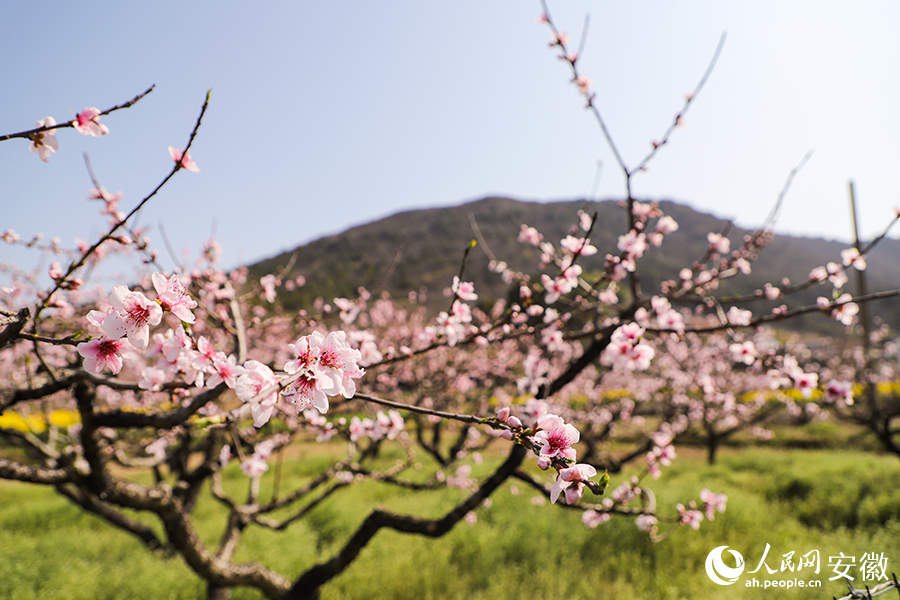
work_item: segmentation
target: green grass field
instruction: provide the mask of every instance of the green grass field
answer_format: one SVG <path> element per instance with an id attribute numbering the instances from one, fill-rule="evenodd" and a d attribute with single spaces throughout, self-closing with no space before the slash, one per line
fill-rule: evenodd
<path id="1" fill-rule="evenodd" d="M 861 559 L 863 553 L 884 553 L 888 575 L 900 567 L 900 462 L 896 458 L 849 450 L 789 450 L 769 448 L 723 449 L 717 466 L 707 466 L 702 452 L 679 449 L 679 458 L 653 486 L 662 514 L 674 515 L 674 503 L 696 500 L 703 487 L 728 494 L 728 511 L 695 531 L 683 527 L 655 545 L 626 518 L 616 518 L 592 530 L 582 526 L 579 512 L 532 504 L 533 493 L 520 484 L 518 496 L 508 486 L 494 495 L 491 509 L 479 508 L 477 525 L 461 524 L 440 540 L 429 540 L 386 531 L 380 533 L 348 570 L 323 589 L 323 599 L 458 599 L 645 598 L 701 600 L 707 598 L 829 598 L 846 594 L 845 584 L 827 579 L 834 576 L 828 557 L 840 553 Z M 48 488 L 0 481 L 0 598 L 12 600 L 53 599 L 155 599 L 203 597 L 204 587 L 179 558 L 151 553 L 129 536 L 76 509 Z M 359 504 L 425 516 L 437 515 L 460 498 L 455 490 L 408 496 L 393 488 L 365 484 L 351 487 L 281 534 L 252 529 L 246 534 L 236 560 L 258 560 L 291 577 L 333 553 L 366 515 L 352 511 Z M 821 580 L 822 587 L 773 591 L 744 587 L 768 543 L 772 546 L 765 563 L 779 570 L 783 554 L 795 550 L 795 558 L 815 548 L 821 555 L 821 572 L 755 574 L 756 578 Z M 739 583 L 724 588 L 709 581 L 703 566 L 708 552 L 721 544 L 741 552 L 747 564 Z M 222 524 L 217 505 L 206 499 L 197 508 L 201 536 L 213 542 Z M 287 477 L 300 477 L 317 459 L 284 464 Z M 254 590 L 236 589 L 234 598 L 261 598 Z M 849 570 L 859 588 L 876 581 L 862 582 L 858 569 Z"/>

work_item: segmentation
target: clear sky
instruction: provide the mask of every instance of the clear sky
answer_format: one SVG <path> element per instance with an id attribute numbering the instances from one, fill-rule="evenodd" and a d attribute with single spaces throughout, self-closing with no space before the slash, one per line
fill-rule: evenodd
<path id="1" fill-rule="evenodd" d="M 71 248 L 74 239 L 95 237 L 106 226 L 97 204 L 84 200 L 91 186 L 81 156 L 86 151 L 103 186 L 126 195 L 121 207 L 128 210 L 161 180 L 171 166 L 167 145 L 184 146 L 208 88 L 213 100 L 192 151 L 201 173 L 181 172 L 139 216 L 160 246 L 160 224 L 177 252 L 188 246 L 195 253 L 213 229 L 225 249 L 226 267 L 263 258 L 312 239 L 406 209 L 452 205 L 494 194 L 539 201 L 574 199 L 590 194 L 599 160 L 604 163 L 597 198 L 622 197 L 623 181 L 606 144 L 569 77 L 569 69 L 548 46 L 550 29 L 535 22 L 541 11 L 539 0 L 360 2 L 180 2 L 157 0 L 150 2 L 80 2 L 77 9 L 46 2 L 5 2 L 0 10 L 5 33 L 0 38 L 0 133 L 20 132 L 48 114 L 63 122 L 86 106 L 109 108 L 156 84 L 156 90 L 136 106 L 103 118 L 111 133 L 100 140 L 61 130 L 59 151 L 44 165 L 22 139 L 0 143 L 0 231 L 12 228 L 25 238 L 39 231 Z M 891 1 L 757 0 L 753 2 L 550 0 L 550 11 L 558 25 L 578 42 L 586 14 L 591 20 L 579 68 L 593 80 L 598 104 L 627 163 L 636 164 L 661 135 L 705 69 L 723 31 L 729 35 L 715 71 L 672 141 L 634 182 L 638 198 L 677 200 L 749 227 L 763 221 L 792 169 L 810 149 L 814 156 L 793 183 L 777 231 L 849 240 L 848 179 L 856 180 L 864 234 L 871 237 L 891 219 L 900 201 L 900 4 Z M 0 255 L 27 265 L 31 259 L 3 244 Z"/>

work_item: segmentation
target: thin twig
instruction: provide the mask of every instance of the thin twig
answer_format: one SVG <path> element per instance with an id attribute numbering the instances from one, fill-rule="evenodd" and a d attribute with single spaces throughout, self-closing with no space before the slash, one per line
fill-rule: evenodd
<path id="1" fill-rule="evenodd" d="M 208 90 L 199 115 L 193 128 L 182 158 L 172 169 L 168 175 L 122 219 L 114 223 L 108 232 L 82 254 L 79 260 L 73 262 L 62 277 L 57 281 L 55 286 L 49 292 L 43 302 L 38 305 L 35 317 L 36 321 L 42 310 L 47 306 L 50 299 L 62 286 L 74 272 L 83 266 L 92 254 L 136 213 L 152 198 L 159 192 L 162 188 L 182 167 L 183 161 L 195 138 L 209 104 L 210 92 Z M 131 104 L 141 98 L 137 97 Z M 130 104 L 126 103 L 122 108 Z M 115 107 L 112 111 L 121 107 Z"/>
<path id="2" fill-rule="evenodd" d="M 699 93 L 707 82 L 717 62 L 723 48 L 727 34 L 723 32 L 708 66 L 693 92 L 687 96 L 683 108 L 678 112 L 661 139 L 652 149 L 648 155 L 630 172 L 633 173 L 642 170 L 647 164 L 656 154 L 661 147 L 666 144 L 677 126 L 681 123 L 682 118 L 687 112 Z"/>
<path id="3" fill-rule="evenodd" d="M 76 120 L 74 119 L 69 121 L 51 126 L 45 126 L 13 134 L 0 135 L 0 142 L 16 138 L 26 138 L 30 139 L 34 134 L 57 129 L 74 127 Z M 151 92 L 155 88 L 155 84 L 150 86 L 147 90 L 124 103 L 115 106 L 99 113 L 98 117 L 106 115 L 121 109 L 128 108 L 136 103 Z"/>
<path id="4" fill-rule="evenodd" d="M 356 393 L 353 398 L 358 399 L 388 407 L 425 415 L 434 416 L 459 421 L 464 423 L 481 424 L 496 426 L 499 422 L 495 419 L 484 418 L 471 415 L 451 413 L 384 399 L 366 394 Z"/>
<path id="5" fill-rule="evenodd" d="M 479 246 L 491 262 L 492 261 L 497 262 L 496 256 L 494 254 L 490 249 L 486 241 L 483 236 L 475 218 L 474 213 L 470 212 L 468 214 L 468 219 L 473 232 L 475 235 L 478 242 Z"/>

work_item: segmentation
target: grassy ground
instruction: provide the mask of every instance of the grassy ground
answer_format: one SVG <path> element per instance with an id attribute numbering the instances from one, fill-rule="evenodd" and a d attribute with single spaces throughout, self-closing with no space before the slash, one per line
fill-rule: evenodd
<path id="1" fill-rule="evenodd" d="M 683 528 L 655 545 L 627 519 L 621 517 L 592 530 L 581 526 L 579 512 L 532 504 L 532 493 L 520 484 L 518 496 L 508 487 L 495 494 L 491 508 L 477 510 L 477 525 L 461 524 L 441 540 L 430 540 L 382 531 L 344 574 L 323 589 L 323 599 L 396 599 L 613 598 L 692 599 L 777 597 L 822 600 L 847 593 L 845 584 L 827 579 L 834 575 L 827 558 L 840 552 L 861 559 L 863 553 L 885 553 L 888 575 L 897 568 L 900 551 L 900 460 L 849 450 L 791 450 L 759 448 L 723 448 L 717 465 L 709 467 L 702 452 L 681 450 L 677 461 L 654 486 L 662 513 L 674 514 L 674 503 L 695 500 L 703 487 L 728 494 L 728 511 L 695 531 Z M 203 585 L 178 558 L 151 554 L 135 540 L 76 509 L 49 489 L 4 481 L 0 485 L 0 599 L 117 599 L 202 598 Z M 459 499 L 452 491 L 405 497 L 395 489 L 366 485 L 354 486 L 282 534 L 250 530 L 236 559 L 258 560 L 291 577 L 310 565 L 332 555 L 366 514 L 353 511 L 359 502 L 424 516 L 435 516 Z M 795 557 L 817 548 L 822 561 L 818 576 L 806 568 L 799 579 L 821 580 L 824 587 L 773 591 L 743 585 L 752 576 L 745 573 L 737 584 L 726 588 L 712 583 L 704 572 L 704 560 L 711 549 L 725 544 L 743 554 L 748 571 L 756 568 L 767 543 L 771 545 L 766 564 L 778 570 L 783 554 L 795 550 Z M 222 523 L 215 504 L 207 500 L 198 506 L 200 535 L 213 542 Z M 284 466 L 288 477 L 300 477 L 315 457 Z M 798 573 L 758 574 L 757 579 L 794 579 Z M 235 598 L 261 598 L 247 589 L 235 591 Z M 850 569 L 856 586 L 864 586 L 857 569 Z"/>

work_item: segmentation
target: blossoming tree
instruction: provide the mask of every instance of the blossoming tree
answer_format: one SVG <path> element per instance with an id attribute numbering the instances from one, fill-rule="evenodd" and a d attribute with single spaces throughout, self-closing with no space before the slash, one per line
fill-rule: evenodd
<path id="1" fill-rule="evenodd" d="M 22 427 L 0 427 L 0 439 L 25 451 L 0 460 L 0 477 L 52 487 L 77 505 L 140 539 L 148 548 L 175 551 L 207 585 L 208 598 L 226 598 L 234 586 L 251 586 L 271 598 L 316 598 L 322 586 L 346 569 L 381 529 L 438 538 L 489 505 L 491 495 L 510 481 L 521 481 L 557 505 L 581 511 L 583 523 L 592 528 L 614 517 L 629 518 L 656 540 L 680 524 L 695 528 L 726 508 L 726 497 L 706 489 L 668 510 L 658 507 L 645 477 L 655 478 L 675 457 L 674 440 L 691 427 L 702 427 L 715 440 L 755 421 L 764 402 L 749 403 L 739 394 L 795 389 L 805 396 L 833 385 L 779 347 L 762 348 L 760 326 L 816 309 L 850 324 L 859 298 L 839 294 L 815 306 L 758 314 L 741 307 L 757 297 L 777 298 L 826 280 L 839 289 L 845 268 L 864 268 L 863 253 L 851 253 L 813 273 L 804 285 L 774 284 L 748 298 L 725 298 L 715 294 L 721 281 L 747 272 L 770 237 L 771 222 L 733 248 L 725 232 L 709 232 L 708 251 L 648 298 L 638 283 L 645 250 L 663 244 L 679 225 L 656 205 L 633 198 L 630 183 L 669 140 L 709 74 L 708 70 L 663 137 L 635 167 L 627 167 L 606 130 L 587 77 L 545 8 L 542 20 L 551 28 L 551 40 L 613 149 L 623 173 L 628 224 L 614 249 L 590 244 L 597 217 L 584 212 L 574 216 L 571 234 L 554 244 L 532 226 L 522 225 L 519 242 L 539 247 L 542 259 L 533 272 L 512 271 L 499 257 L 491 267 L 510 286 L 511 296 L 484 310 L 464 272 L 470 246 L 464 251 L 458 276 L 447 282 L 447 309 L 429 317 L 414 293 L 402 301 L 360 290 L 357 297 L 320 300 L 296 314 L 285 314 L 277 305 L 279 290 L 313 283 L 278 272 L 250 282 L 245 268 L 227 272 L 218 267 L 217 242 L 209 240 L 196 264 L 169 272 L 131 218 L 178 173 L 200 171 L 189 151 L 208 107 L 209 95 L 184 148 L 169 147 L 174 166 L 128 214 L 119 210 L 122 194 L 110 194 L 95 180 L 89 199 L 102 201 L 109 228 L 93 242 L 66 252 L 58 243 L 29 245 L 65 259 L 51 263 L 48 279 L 9 268 L 0 310 L 0 412 L 21 418 Z M 244 532 L 252 527 L 281 531 L 363 480 L 417 492 L 450 487 L 458 502 L 435 519 L 374 507 L 334 555 L 290 577 L 258 562 L 238 562 L 233 558 Z M 105 112 L 89 107 L 64 124 L 46 116 L 35 128 L 0 138 L 30 140 L 30 150 L 47 163 L 61 147 L 57 134 L 69 127 L 84 135 L 111 135 L 104 117 L 142 100 L 151 90 Z M 320 443 L 342 452 L 315 475 L 281 490 L 280 466 L 292 447 Z M 87 269 L 117 252 L 139 257 L 144 266 L 131 280 L 103 289 L 84 279 Z M 209 494 L 227 516 L 217 544 L 205 543 L 197 533 L 194 512 L 199 497 Z M 640 441 L 616 456 L 603 449 L 620 424 L 640 430 Z M 611 476 L 638 459 L 644 465 L 605 494 Z M 603 270 L 586 273 L 578 260 L 607 251 Z M 14 230 L 2 233 L 5 243 L 21 243 Z M 225 474 L 239 470 L 244 480 L 240 488 Z M 473 476 L 473 464 L 490 466 L 486 475 Z M 68 411 L 69 423 L 54 421 L 55 411 Z M 301 556 L 304 547 L 284 550 Z"/>

